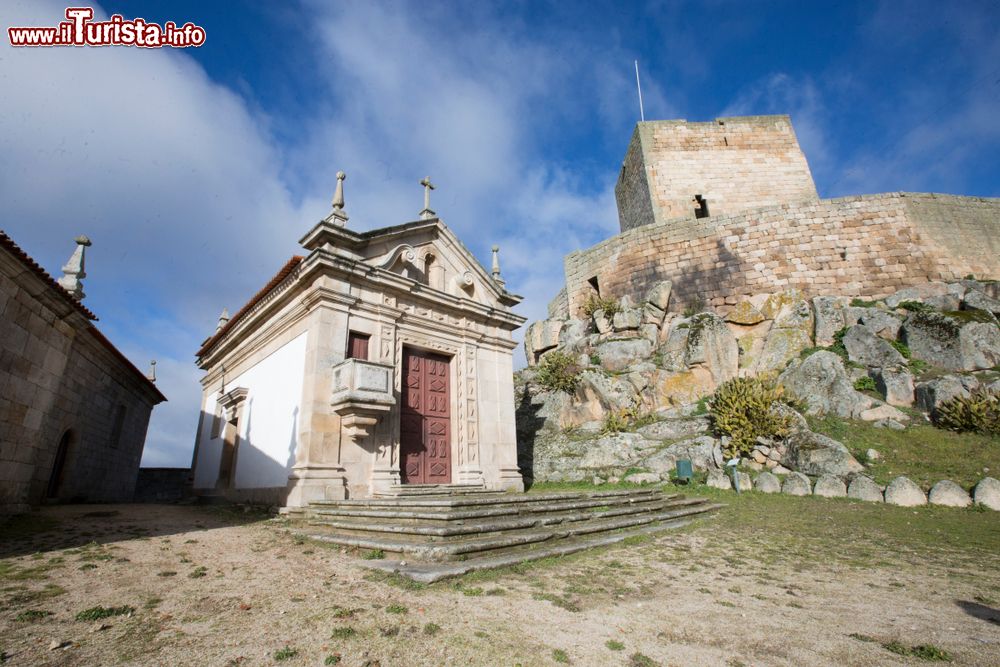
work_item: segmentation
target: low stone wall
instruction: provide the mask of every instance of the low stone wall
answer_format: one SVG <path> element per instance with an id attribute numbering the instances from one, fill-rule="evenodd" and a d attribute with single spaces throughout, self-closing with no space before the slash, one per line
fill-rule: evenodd
<path id="1" fill-rule="evenodd" d="M 573 252 L 565 258 L 566 291 L 564 316 L 577 317 L 597 284 L 601 296 L 639 296 L 661 280 L 672 280 L 675 297 L 670 310 L 683 310 L 686 305 L 707 303 L 722 312 L 745 295 L 791 288 L 802 289 L 808 296 L 838 294 L 881 298 L 902 287 L 932 280 L 956 280 L 971 274 L 981 279 L 1000 279 L 1000 200 L 935 194 L 893 193 L 770 206 L 731 215 L 698 219 L 680 218 L 634 228 L 583 251 Z M 562 298 L 555 308 L 562 311 Z"/>
<path id="2" fill-rule="evenodd" d="M 139 468 L 133 502 L 140 503 L 170 503 L 182 500 L 190 495 L 192 478 L 190 468 Z"/>
<path id="3" fill-rule="evenodd" d="M 739 492 L 753 491 L 801 496 L 842 497 L 871 502 L 880 502 L 906 507 L 914 507 L 928 504 L 952 507 L 968 507 L 974 504 L 991 510 L 1000 511 L 1000 481 L 989 477 L 981 479 L 970 492 L 950 480 L 942 480 L 932 486 L 928 494 L 907 477 L 901 476 L 894 479 L 884 488 L 867 476 L 858 475 L 847 481 L 832 475 L 820 475 L 814 483 L 806 474 L 792 473 L 782 478 L 769 472 L 761 472 L 752 482 L 746 473 L 739 473 Z M 714 488 L 733 490 L 732 478 L 720 470 L 711 470 L 708 475 L 707 484 Z"/>

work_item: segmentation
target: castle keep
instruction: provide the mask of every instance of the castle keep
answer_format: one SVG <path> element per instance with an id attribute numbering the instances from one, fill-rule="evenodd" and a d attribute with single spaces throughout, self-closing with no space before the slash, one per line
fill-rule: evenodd
<path id="1" fill-rule="evenodd" d="M 928 281 L 961 279 L 970 274 L 982 279 L 1000 278 L 1000 199 L 901 192 L 820 200 L 788 115 L 717 119 L 713 122 L 655 121 L 638 123 L 627 150 L 616 187 L 621 233 L 588 249 L 574 252 L 565 257 L 566 287 L 550 305 L 550 318 L 578 317 L 590 296 L 638 297 L 662 280 L 673 283 L 672 311 L 709 304 L 721 315 L 747 295 L 797 288 L 809 295 L 847 294 L 881 298 L 902 287 Z"/>

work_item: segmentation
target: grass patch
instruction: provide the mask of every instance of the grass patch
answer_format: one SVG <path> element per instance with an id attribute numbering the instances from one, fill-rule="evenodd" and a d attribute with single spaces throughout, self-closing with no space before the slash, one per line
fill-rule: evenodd
<path id="1" fill-rule="evenodd" d="M 984 468 L 995 469 L 1000 458 L 1000 437 L 974 433 L 957 433 L 936 428 L 927 424 L 917 424 L 900 431 L 877 428 L 866 422 L 843 419 L 829 415 L 822 418 L 808 418 L 811 429 L 841 442 L 857 457 L 861 458 L 869 448 L 879 452 L 883 458 L 868 466 L 869 474 L 882 485 L 903 474 L 926 489 L 942 479 L 949 479 L 969 489 L 986 475 Z"/>
<path id="2" fill-rule="evenodd" d="M 430 623 L 425 624 L 422 631 L 424 635 L 431 636 L 435 636 L 442 630 L 441 626 L 435 623 L 430 622 Z"/>
<path id="3" fill-rule="evenodd" d="M 27 513 L 12 516 L 0 522 L 0 542 L 5 543 L 11 541 L 24 539 L 51 532 L 59 526 L 60 522 L 53 518 L 35 513 Z"/>
<path id="4" fill-rule="evenodd" d="M 634 653 L 629 658 L 628 667 L 659 667 L 659 663 L 645 655 L 640 653 Z"/>
<path id="5" fill-rule="evenodd" d="M 298 650 L 287 645 L 275 652 L 274 657 L 275 661 L 280 661 L 278 662 L 294 659 L 298 654 Z"/>
<path id="6" fill-rule="evenodd" d="M 385 555 L 384 550 L 380 549 L 374 549 L 364 553 L 362 556 L 363 559 L 368 560 L 379 560 L 384 559 Z"/>
<path id="7" fill-rule="evenodd" d="M 18 622 L 24 623 L 37 621 L 52 615 L 52 612 L 41 610 L 27 610 L 22 612 L 15 617 L 15 621 Z"/>
<path id="8" fill-rule="evenodd" d="M 341 662 L 342 658 L 340 654 L 332 654 L 325 657 L 324 665 L 328 666 L 332 665 L 336 665 Z"/>
<path id="9" fill-rule="evenodd" d="M 554 649 L 552 652 L 552 657 L 555 662 L 563 664 L 569 664 L 570 660 L 568 655 L 565 650 L 559 649 Z"/>
<path id="10" fill-rule="evenodd" d="M 556 606 L 571 612 L 580 612 L 581 608 L 577 602 L 568 597 L 547 593 L 537 593 L 533 595 L 534 600 L 547 601 Z"/>
<path id="11" fill-rule="evenodd" d="M 96 606 L 80 612 L 76 614 L 75 620 L 80 621 L 92 621 L 117 616 L 125 615 L 134 613 L 135 608 L 130 606 L 110 607 L 106 607 Z"/>
<path id="12" fill-rule="evenodd" d="M 882 647 L 888 651 L 901 656 L 914 657 L 928 661 L 936 661 L 949 662 L 953 659 L 947 652 L 931 644 L 923 644 L 915 646 L 907 646 L 897 641 L 890 641 L 892 642 L 882 643 Z"/>
<path id="13" fill-rule="evenodd" d="M 331 639 L 349 639 L 357 635 L 357 631 L 351 626 L 343 626 L 334 628 L 331 634 Z"/>
<path id="14" fill-rule="evenodd" d="M 207 575 L 208 570 L 205 566 L 200 566 L 187 575 L 188 577 L 194 579 L 201 578 Z"/>
<path id="15" fill-rule="evenodd" d="M 624 650 L 625 644 L 619 641 L 615 640 L 608 640 L 604 645 L 610 650 L 615 651 L 619 651 Z"/>
<path id="16" fill-rule="evenodd" d="M 409 612 L 408 608 L 402 605 L 396 604 L 391 604 L 386 607 L 386 611 L 389 613 L 398 614 L 405 614 Z"/>

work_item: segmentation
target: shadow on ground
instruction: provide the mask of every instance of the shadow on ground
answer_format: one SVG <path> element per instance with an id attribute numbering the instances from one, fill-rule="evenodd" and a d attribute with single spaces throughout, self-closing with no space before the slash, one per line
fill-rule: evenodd
<path id="1" fill-rule="evenodd" d="M 64 505 L 44 507 L 29 513 L 0 520 L 0 559 L 41 552 L 80 547 L 94 542 L 104 544 L 126 540 L 156 537 L 195 531 L 242 525 L 265 520 L 271 517 L 269 513 L 238 505 L 190 506 L 186 512 L 176 512 L 176 506 L 150 504 L 130 505 Z"/>
<path id="2" fill-rule="evenodd" d="M 1000 626 L 1000 610 L 975 602 L 964 600 L 957 600 L 956 603 L 965 613 L 978 619 Z"/>

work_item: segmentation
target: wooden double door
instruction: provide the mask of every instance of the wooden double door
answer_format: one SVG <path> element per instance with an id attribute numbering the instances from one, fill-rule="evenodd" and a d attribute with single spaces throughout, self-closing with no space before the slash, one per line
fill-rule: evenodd
<path id="1" fill-rule="evenodd" d="M 400 430 L 402 482 L 406 484 L 445 484 L 451 482 L 451 426 L 450 361 L 448 357 L 404 347 L 402 365 L 402 402 Z"/>

